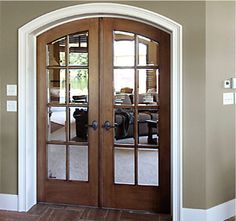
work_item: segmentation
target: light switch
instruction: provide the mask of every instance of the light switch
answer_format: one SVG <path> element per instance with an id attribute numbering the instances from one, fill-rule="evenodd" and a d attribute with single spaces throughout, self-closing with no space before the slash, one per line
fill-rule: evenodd
<path id="1" fill-rule="evenodd" d="M 8 84 L 7 87 L 7 96 L 17 96 L 17 85 L 13 84 Z"/>
<path id="2" fill-rule="evenodd" d="M 17 110 L 17 101 L 9 100 L 7 100 L 7 112 L 16 112 Z"/>
<path id="3" fill-rule="evenodd" d="M 231 80 L 229 79 L 227 80 L 225 80 L 224 83 L 224 88 L 231 88 Z"/>
<path id="4" fill-rule="evenodd" d="M 231 93 L 223 93 L 223 105 L 229 105 L 234 104 L 234 93 L 233 92 Z"/>

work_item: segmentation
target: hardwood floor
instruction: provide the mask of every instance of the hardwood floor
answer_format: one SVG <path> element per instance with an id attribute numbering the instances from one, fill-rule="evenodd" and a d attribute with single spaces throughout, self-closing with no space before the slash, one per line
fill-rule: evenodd
<path id="1" fill-rule="evenodd" d="M 172 220 L 170 215 L 161 215 L 144 213 L 131 211 L 104 209 L 86 207 L 74 206 L 61 205 L 47 204 L 42 204 L 40 203 L 32 208 L 28 213 L 24 213 L 5 211 L 0 211 L 0 221 L 170 221 Z"/>

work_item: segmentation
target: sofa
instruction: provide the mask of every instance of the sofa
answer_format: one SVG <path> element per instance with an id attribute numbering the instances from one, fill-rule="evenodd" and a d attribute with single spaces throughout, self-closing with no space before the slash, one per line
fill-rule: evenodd
<path id="1" fill-rule="evenodd" d="M 115 133 L 115 137 L 118 141 L 118 139 L 123 139 L 127 138 L 134 137 L 134 118 L 133 113 L 128 110 L 121 109 L 117 109 L 115 112 L 115 126 L 116 124 Z M 148 125 L 147 120 L 157 120 L 158 116 L 158 114 L 154 112 L 148 111 L 143 111 L 138 113 L 138 130 L 139 136 L 147 136 L 148 134 Z M 153 133 L 156 133 L 156 131 L 154 128 Z"/>
<path id="2" fill-rule="evenodd" d="M 115 137 L 116 139 L 120 139 L 129 138 L 134 136 L 134 115 L 131 109 L 127 108 L 117 108 L 115 111 L 115 123 L 116 127 L 115 132 Z M 143 110 L 139 108 L 138 119 L 138 130 L 139 136 L 147 136 L 148 134 L 148 125 L 147 120 L 157 120 L 158 118 L 158 114 L 156 110 L 151 108 L 151 106 L 150 105 L 150 109 L 143 109 Z M 133 94 L 120 92 L 121 93 L 116 93 L 115 99 L 115 103 L 118 104 L 125 105 L 132 105 L 134 102 Z M 149 93 L 139 94 L 138 100 L 139 104 L 157 104 L 158 99 L 158 95 L 154 92 L 155 93 Z M 153 133 L 157 133 L 157 129 L 153 129 Z"/>

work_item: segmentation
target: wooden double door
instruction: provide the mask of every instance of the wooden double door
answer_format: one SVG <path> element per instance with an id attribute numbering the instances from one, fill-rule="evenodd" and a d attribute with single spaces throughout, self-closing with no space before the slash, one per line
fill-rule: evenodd
<path id="1" fill-rule="evenodd" d="M 170 35 L 162 30 L 145 24 L 130 20 L 113 18 L 93 18 L 75 21 L 58 26 L 38 36 L 37 41 L 37 76 L 38 160 L 38 201 L 95 206 L 113 208 L 124 208 L 166 213 L 170 213 L 170 48 Z"/>

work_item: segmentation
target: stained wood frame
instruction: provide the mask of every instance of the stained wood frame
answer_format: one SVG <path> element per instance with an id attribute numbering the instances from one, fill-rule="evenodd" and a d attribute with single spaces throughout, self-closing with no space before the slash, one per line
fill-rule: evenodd
<path id="1" fill-rule="evenodd" d="M 159 187 L 137 185 L 137 158 L 138 144 L 137 140 L 138 134 L 138 123 L 135 124 L 134 133 L 136 134 L 135 147 L 135 172 L 135 185 L 118 185 L 113 183 L 114 171 L 114 164 L 110 165 L 110 162 L 106 159 L 113 159 L 113 146 L 114 140 L 113 130 L 105 131 L 101 131 L 101 140 L 103 140 L 103 150 L 102 157 L 104 160 L 102 165 L 104 174 L 103 179 L 103 188 L 99 190 L 102 192 L 102 202 L 105 207 L 112 207 L 138 209 L 166 213 L 170 213 L 171 204 L 170 185 L 170 158 L 171 154 L 170 141 L 170 109 L 171 111 L 170 102 L 170 35 L 162 30 L 135 21 L 123 19 L 118 19 L 104 18 L 102 21 L 104 25 L 103 35 L 101 37 L 101 45 L 106 45 L 102 54 L 105 66 L 102 70 L 101 74 L 103 74 L 100 88 L 102 96 L 106 96 L 106 101 L 102 100 L 100 112 L 101 113 L 100 123 L 102 123 L 106 120 L 113 122 L 113 84 L 108 83 L 113 81 L 113 57 L 112 53 L 113 31 L 116 30 L 129 32 L 142 35 L 159 42 L 160 58 L 159 64 L 160 76 L 159 103 L 160 107 L 159 114 L 159 133 L 160 139 L 159 154 L 160 158 L 159 163 L 160 168 L 159 177 Z M 138 109 L 137 102 L 136 101 L 134 107 L 136 118 Z M 148 67 L 140 67 L 144 69 Z"/>
<path id="2" fill-rule="evenodd" d="M 165 179 L 161 179 L 160 187 L 158 191 L 156 187 L 149 187 L 137 186 L 132 190 L 120 185 L 119 187 L 107 182 L 106 175 L 113 177 L 113 172 L 110 171 L 112 167 L 109 163 L 104 161 L 102 165 L 97 164 L 96 166 L 102 175 L 98 177 L 100 181 L 98 184 L 100 193 L 99 195 L 97 189 L 95 196 L 100 199 L 97 203 L 91 197 L 90 202 L 94 201 L 94 205 L 100 205 L 109 207 L 130 208 L 157 211 L 169 213 L 170 211 L 170 106 L 168 106 L 170 103 L 170 36 L 166 32 L 159 30 L 158 35 L 158 41 L 166 48 L 160 47 L 160 54 L 164 54 L 161 62 L 160 60 L 161 73 L 165 73 L 166 77 L 159 83 L 165 85 L 166 90 L 162 94 L 160 98 L 160 113 L 163 119 L 166 117 L 166 121 L 160 121 L 160 131 L 165 131 L 165 133 L 161 132 L 163 140 L 168 140 L 166 145 L 161 146 L 162 157 L 167 156 L 161 160 L 161 168 L 166 168 L 161 172 L 160 177 L 163 175 L 164 171 L 169 174 Z M 157 30 L 156 28 L 143 24 L 129 20 L 110 19 L 101 19 L 103 25 L 99 27 L 100 31 L 101 48 L 100 53 L 100 58 L 103 58 L 103 62 L 96 66 L 100 68 L 100 72 L 102 81 L 100 81 L 100 93 L 102 98 L 106 93 L 106 101 L 101 99 L 100 108 L 100 117 L 96 116 L 101 126 L 103 124 L 105 119 L 112 122 L 114 118 L 106 113 L 113 113 L 113 96 L 112 98 L 113 92 L 107 95 L 107 91 L 112 91 L 111 84 L 108 83 L 112 81 L 112 76 L 113 66 L 108 64 L 112 64 L 111 59 L 111 51 L 109 47 L 104 47 L 104 42 L 110 42 L 112 30 L 117 29 L 127 30 L 139 34 L 141 29 L 145 33 L 149 33 L 148 37 L 155 39 L 157 34 L 149 34 Z M 112 131 L 108 131 L 100 130 L 100 146 L 107 147 L 111 144 L 111 138 L 113 138 Z M 102 159 L 111 159 L 111 152 L 105 148 L 101 148 L 100 153 L 97 152 L 98 162 Z M 43 200 L 47 197 L 52 195 L 53 191 L 48 191 L 46 195 L 44 190 L 39 190 L 39 199 Z M 68 193 L 69 189 L 64 184 L 60 183 L 60 187 L 57 189 Z M 82 193 L 78 192 L 76 186 L 72 185 L 70 186 L 77 195 L 81 194 L 82 198 L 86 197 Z M 39 113 L 45 113 L 45 107 L 38 107 Z M 44 83 L 40 84 L 41 80 L 39 76 L 38 80 L 39 84 L 39 88 L 45 88 Z M 39 57 L 45 52 L 43 48 L 39 47 Z M 46 188 L 53 189 L 53 187 L 48 184 L 43 186 Z M 39 159 L 39 165 L 40 164 L 47 159 Z M 107 189 L 112 192 L 112 197 L 107 193 Z M 39 139 L 39 145 L 43 145 L 43 141 Z M 39 185 L 46 181 L 44 180 L 38 181 Z M 90 204 L 86 199 L 82 204 Z M 39 128 L 39 131 L 46 131 L 45 128 Z M 38 74 L 44 69 L 39 67 Z M 94 83 L 98 82 L 98 78 L 94 78 L 94 79 Z M 134 130 L 137 135 L 137 123 Z M 74 201 L 76 203 L 75 194 L 74 197 L 70 195 Z M 157 194 L 161 197 L 152 197 Z M 39 122 L 46 119 L 40 118 Z M 138 190 L 138 195 L 133 192 Z M 55 33 L 59 31 L 57 26 Z M 167 61 L 167 64 L 164 64 L 163 60 Z M 134 198 L 134 194 L 140 197 Z M 140 204 L 140 198 L 144 203 Z M 55 39 L 55 34 L 51 36 Z M 55 200 L 60 199 L 51 197 Z M 41 98 L 45 99 L 46 95 Z M 93 109 L 97 109 L 95 105 Z M 56 184 L 54 181 L 50 183 Z M 41 36 L 38 40 L 41 41 Z M 94 185 L 97 185 L 94 180 Z M 40 99 L 39 103 L 43 101 Z M 39 175 L 42 168 L 40 168 Z M 121 197 L 127 197 L 126 199 Z M 49 37 L 47 41 L 51 38 Z M 39 155 L 44 153 L 39 153 Z"/>
<path id="3" fill-rule="evenodd" d="M 98 130 L 94 131 L 90 129 L 88 130 L 89 136 L 88 147 L 89 157 L 88 176 L 89 182 L 71 181 L 68 180 L 69 168 L 68 157 L 66 160 L 67 169 L 66 174 L 67 180 L 53 180 L 47 178 L 47 162 L 46 145 L 50 143 L 53 144 L 82 145 L 80 143 L 65 141 L 67 142 L 47 142 L 47 124 L 46 126 L 47 118 L 47 109 L 48 107 L 46 90 L 47 92 L 46 77 L 46 44 L 65 36 L 75 33 L 87 31 L 89 32 L 89 48 L 94 50 L 89 52 L 89 96 L 90 98 L 88 106 L 89 112 L 89 123 L 93 120 L 98 121 L 98 113 L 96 110 L 99 104 L 97 99 L 98 89 L 98 77 L 97 73 L 98 65 L 98 38 L 96 37 L 98 34 L 98 19 L 91 19 L 81 20 L 68 23 L 54 28 L 44 33 L 38 37 L 38 44 L 37 57 L 38 61 L 37 80 L 38 104 L 37 102 L 38 118 L 38 139 L 37 143 L 38 149 L 38 164 L 37 162 L 38 180 L 37 184 L 38 201 L 64 203 L 98 206 L 98 187 L 97 182 L 99 174 L 98 167 Z M 82 106 L 80 105 L 68 103 L 62 104 L 51 104 L 49 106 L 68 107 Z M 62 67 L 54 67 L 69 70 L 74 68 L 79 69 L 76 65 L 75 67 L 66 65 Z M 66 151 L 68 156 L 68 145 Z M 67 101 L 68 100 L 68 93 L 67 96 Z"/>

